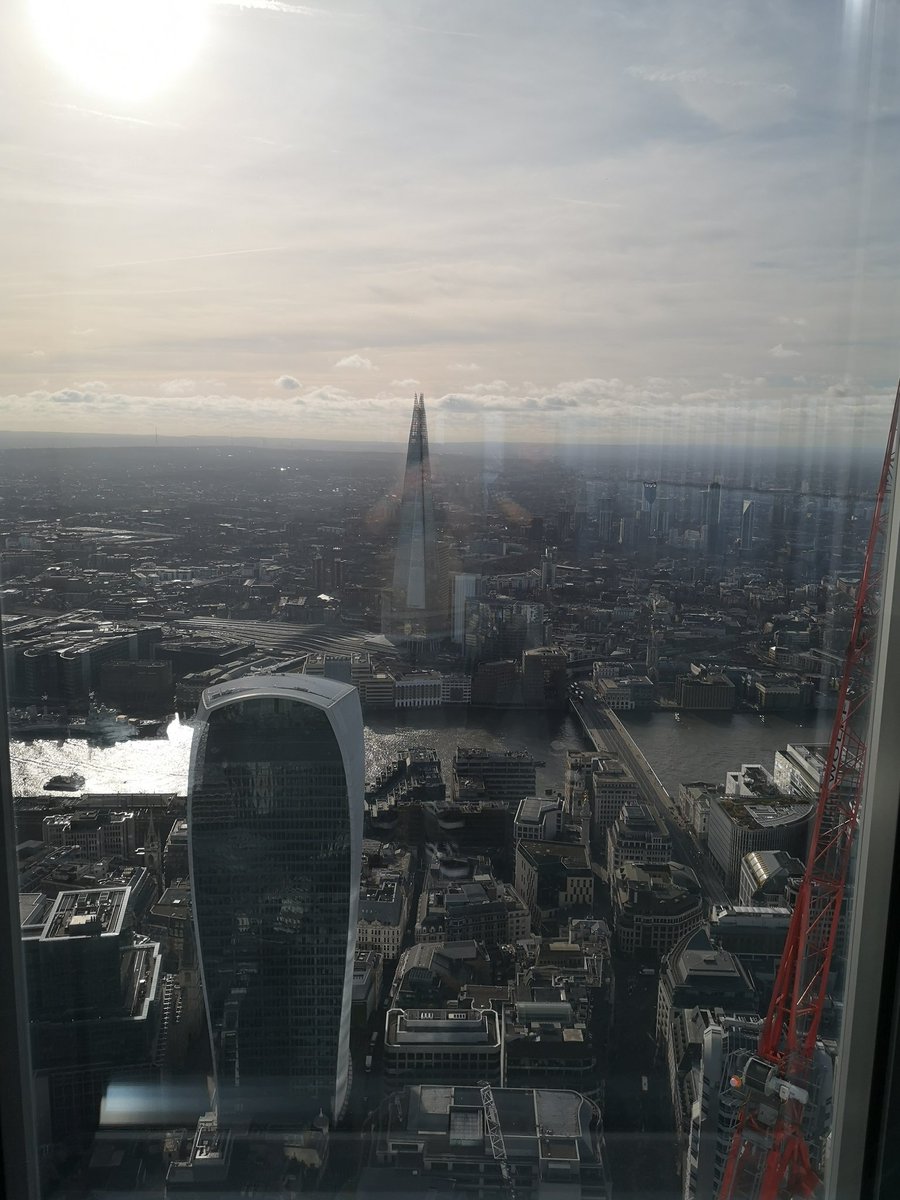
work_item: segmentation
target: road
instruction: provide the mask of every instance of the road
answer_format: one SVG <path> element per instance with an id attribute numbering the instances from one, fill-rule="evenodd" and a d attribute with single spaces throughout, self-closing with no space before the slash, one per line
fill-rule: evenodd
<path id="1" fill-rule="evenodd" d="M 706 854 L 699 848 L 692 834 L 685 829 L 672 798 L 656 776 L 646 759 L 628 734 L 603 705 L 591 697 L 589 689 L 585 686 L 582 700 L 572 697 L 570 705 L 588 736 L 599 752 L 613 752 L 623 760 L 638 781 L 645 802 L 653 804 L 664 820 L 672 841 L 673 859 L 692 867 L 708 900 L 715 905 L 732 903 L 726 892 L 722 881 Z"/>

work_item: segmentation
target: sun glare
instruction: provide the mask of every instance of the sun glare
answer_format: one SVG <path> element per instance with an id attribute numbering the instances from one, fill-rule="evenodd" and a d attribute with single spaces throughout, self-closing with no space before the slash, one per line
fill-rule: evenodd
<path id="1" fill-rule="evenodd" d="M 80 87 L 108 99 L 129 102 L 145 100 L 162 90 L 191 64 L 207 33 L 208 0 L 29 0 L 30 17 L 39 42 L 50 58 Z"/>

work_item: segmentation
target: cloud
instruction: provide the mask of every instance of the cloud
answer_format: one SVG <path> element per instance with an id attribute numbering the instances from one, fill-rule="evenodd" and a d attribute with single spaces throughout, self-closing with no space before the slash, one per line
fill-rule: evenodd
<path id="1" fill-rule="evenodd" d="M 296 15 L 310 16 L 323 14 L 324 10 L 317 9 L 298 4 L 289 3 L 284 0 L 217 0 L 217 3 L 230 7 L 237 7 L 243 9 L 248 9 Z"/>
<path id="2" fill-rule="evenodd" d="M 785 359 L 800 356 L 800 352 L 785 346 L 780 343 L 769 349 L 770 356 L 777 359 Z"/>
<path id="3" fill-rule="evenodd" d="M 94 403 L 98 398 L 95 394 L 72 388 L 64 388 L 52 393 L 45 394 L 44 398 L 49 404 L 70 405 L 81 405 Z"/>
<path id="4" fill-rule="evenodd" d="M 42 359 L 46 357 L 46 351 L 39 349 L 34 349 L 25 353 L 25 357 L 37 359 Z"/>
<path id="5" fill-rule="evenodd" d="M 409 379 L 391 380 L 391 387 L 404 389 L 417 387 L 421 381 L 415 378 L 407 378 Z"/>
<path id="6" fill-rule="evenodd" d="M 782 316 L 777 317 L 778 324 L 785 326 L 798 327 L 806 327 L 808 323 L 807 319 L 802 317 Z"/>
<path id="7" fill-rule="evenodd" d="M 186 378 L 174 378 L 159 385 L 159 390 L 162 395 L 172 397 L 182 397 L 194 395 L 198 389 L 197 384 L 194 380 Z"/>
<path id="8" fill-rule="evenodd" d="M 365 370 L 370 370 L 375 369 L 371 360 L 358 354 L 352 354 L 341 359 L 335 363 L 335 368 L 340 369 Z"/>
<path id="9" fill-rule="evenodd" d="M 284 390 L 294 390 L 299 389 L 302 385 L 295 377 L 287 375 L 281 375 L 276 381 L 276 386 Z"/>
<path id="10" fill-rule="evenodd" d="M 787 83 L 771 83 L 766 81 L 743 79 L 729 74 L 711 71 L 707 68 L 668 69 L 639 66 L 630 66 L 627 71 L 631 76 L 652 83 L 670 83 L 686 85 L 703 85 L 720 88 L 758 90 L 793 99 L 797 94 L 796 89 Z"/>
<path id="11" fill-rule="evenodd" d="M 460 372 L 477 372 L 482 369 L 479 364 L 472 362 L 457 362 L 448 364 L 447 369 L 451 371 Z"/>
<path id="12" fill-rule="evenodd" d="M 632 442 L 638 430 L 645 444 L 713 444 L 727 429 L 729 438 L 760 444 L 804 444 L 813 422 L 830 442 L 880 443 L 893 399 L 893 389 L 874 389 L 840 375 L 775 387 L 772 382 L 724 375 L 702 379 L 647 377 L 633 379 L 588 377 L 563 380 L 550 387 L 512 387 L 500 381 L 501 389 L 489 393 L 481 384 L 456 390 L 428 401 L 429 414 L 435 418 L 436 441 L 472 442 L 501 436 L 507 440 L 565 444 Z M 348 389 L 327 385 L 296 393 L 287 408 L 283 391 L 257 396 L 199 391 L 186 403 L 183 397 L 110 391 L 105 385 L 74 384 L 51 391 L 40 389 L 21 394 L 0 395 L 0 424 L 6 429 L 116 433 L 154 429 L 183 436 L 218 434 L 224 437 L 271 436 L 377 441 L 402 450 L 408 428 L 409 399 L 395 395 L 355 395 Z"/>

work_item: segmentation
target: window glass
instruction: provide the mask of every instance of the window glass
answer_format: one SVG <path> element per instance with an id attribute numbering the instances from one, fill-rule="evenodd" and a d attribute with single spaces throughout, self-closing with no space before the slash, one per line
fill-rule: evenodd
<path id="1" fill-rule="evenodd" d="M 897 8 L 888 4 L 502 0 L 333 0 L 20 0 L 3 19 L 3 388 L 0 394 L 0 593 L 31 1090 L 42 1196 L 426 1193 L 616 1197 L 769 1198 L 758 1136 L 772 1139 L 786 1189 L 800 1195 L 829 1171 L 855 902 L 866 861 L 857 835 L 888 509 L 896 382 Z"/>

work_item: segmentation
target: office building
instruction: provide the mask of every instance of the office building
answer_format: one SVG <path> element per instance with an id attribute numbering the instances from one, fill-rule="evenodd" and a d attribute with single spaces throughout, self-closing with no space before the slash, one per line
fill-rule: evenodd
<path id="1" fill-rule="evenodd" d="M 589 801 L 591 793 L 590 774 L 602 757 L 593 751 L 584 751 L 568 749 L 566 755 L 564 782 L 564 797 L 568 811 L 573 811 L 573 806 L 577 808 L 582 804 Z"/>
<path id="2" fill-rule="evenodd" d="M 393 583 L 385 597 L 384 632 L 405 642 L 433 642 L 447 635 L 448 630 L 447 605 L 438 550 L 425 409 L 423 395 L 416 394 L 407 448 L 406 467 L 401 499 L 399 526 L 394 562 Z"/>
<path id="3" fill-rule="evenodd" d="M 453 760 L 452 779 L 452 794 L 454 799 L 458 799 L 465 782 L 475 780 L 483 784 L 485 798 L 507 804 L 515 811 L 520 800 L 526 796 L 534 795 L 536 786 L 536 763 L 528 751 L 494 751 L 478 747 L 470 748 L 458 746 Z"/>
<path id="4" fill-rule="evenodd" d="M 804 863 L 783 850 L 757 850 L 745 855 L 741 861 L 739 885 L 739 905 L 747 907 L 756 906 L 765 907 L 784 905 L 792 908 L 804 873 Z"/>
<path id="5" fill-rule="evenodd" d="M 357 948 L 377 950 L 387 960 L 397 959 L 407 929 L 412 888 L 411 869 L 411 854 L 391 845 L 373 847 L 373 843 L 366 841 L 364 845 L 364 866 L 360 890 L 357 935 Z"/>
<path id="6" fill-rule="evenodd" d="M 163 854 L 163 868 L 164 878 L 167 885 L 171 884 L 178 880 L 187 880 L 189 875 L 188 824 L 186 819 L 178 819 L 173 824 L 166 839 Z"/>
<path id="7" fill-rule="evenodd" d="M 530 983 L 520 983 L 511 987 L 512 998 L 503 1007 L 503 1034 L 505 1065 L 505 1083 L 511 1087 L 550 1087 L 571 1088 L 593 1098 L 599 1093 L 601 1081 L 597 1068 L 597 1057 L 592 1038 L 589 999 L 580 1005 L 574 997 L 585 993 L 578 984 L 545 981 L 540 977 Z M 557 972 L 549 972 L 552 979 L 561 980 Z"/>
<path id="8" fill-rule="evenodd" d="M 782 793 L 815 805 L 818 801 L 820 791 L 827 769 L 828 746 L 824 744 L 792 743 L 774 755 L 773 777 L 775 784 Z M 857 774 L 855 770 L 845 768 L 841 784 L 825 816 L 825 828 L 831 827 L 843 818 L 842 806 L 850 803 L 857 787 Z"/>
<path id="9" fill-rule="evenodd" d="M 94 862 L 102 858 L 117 857 L 124 860 L 129 858 L 135 853 L 135 812 L 113 812 L 105 810 L 80 810 L 76 813 L 57 814 L 45 817 L 42 824 L 43 842 L 49 848 L 77 848 L 78 856 L 85 861 Z"/>
<path id="10" fill-rule="evenodd" d="M 514 824 L 514 836 L 516 840 L 533 841 L 554 841 L 562 832 L 565 813 L 563 800 L 559 798 L 530 796 L 522 799 L 517 808 Z"/>
<path id="11" fill-rule="evenodd" d="M 131 896 L 129 886 L 61 891 L 53 902 L 37 893 L 20 896 L 23 946 L 29 1003 L 38 1139 L 47 1146 L 91 1133 L 97 1128 L 101 1105 L 113 1074 L 126 1072 L 150 1078 L 157 1074 L 161 1007 L 162 957 L 159 944 L 144 937 L 135 937 L 127 927 Z"/>
<path id="12" fill-rule="evenodd" d="M 627 861 L 610 874 L 616 941 L 624 954 L 644 953 L 655 958 L 664 954 L 702 922 L 704 909 L 702 890 L 692 870 L 677 863 L 654 865 Z"/>
<path id="13" fill-rule="evenodd" d="M 412 671 L 396 676 L 394 684 L 394 702 L 397 709 L 439 707 L 442 703 L 443 677 L 438 671 Z"/>
<path id="14" fill-rule="evenodd" d="M 677 800 L 679 810 L 699 841 L 705 844 L 708 834 L 709 811 L 712 801 L 724 795 L 724 785 L 717 785 L 700 781 L 683 783 L 679 785 Z"/>
<path id="15" fill-rule="evenodd" d="M 650 805 L 629 803 L 624 805 L 607 834 L 606 865 L 611 877 L 625 862 L 635 862 L 653 865 L 663 865 L 671 858 L 671 838 L 661 816 Z"/>
<path id="16" fill-rule="evenodd" d="M 720 1023 L 709 1023 L 704 1030 L 701 1063 L 694 1073 L 691 1116 L 683 1177 L 683 1200 L 705 1200 L 718 1195 L 741 1105 L 741 1097 L 729 1082 L 733 1076 L 740 1077 L 749 1056 L 757 1051 L 760 1032 L 760 1022 L 724 1017 Z M 809 1090 L 809 1099 L 803 1110 L 803 1131 L 807 1146 L 818 1146 L 830 1124 L 833 1070 L 832 1059 L 823 1045 L 819 1042 L 814 1053 L 812 1075 L 803 1085 Z"/>
<path id="17" fill-rule="evenodd" d="M 376 951 L 357 948 L 355 955 L 352 982 L 352 990 L 351 1023 L 354 1029 L 366 1028 L 380 1003 L 383 974 L 383 957 Z"/>
<path id="18" fill-rule="evenodd" d="M 652 514 L 657 497 L 658 485 L 656 481 L 644 481 L 642 485 L 642 510 Z"/>
<path id="19" fill-rule="evenodd" d="M 705 504 L 704 523 L 704 548 L 708 554 L 715 554 L 721 550 L 721 532 L 720 528 L 721 514 L 721 485 L 714 481 L 709 484 L 704 497 Z"/>
<path id="20" fill-rule="evenodd" d="M 625 805 L 640 803 L 640 793 L 637 780 L 618 758 L 592 756 L 593 763 L 588 777 L 591 812 L 591 844 L 600 859 L 604 861 L 607 851 L 607 834 Z"/>
<path id="21" fill-rule="evenodd" d="M 734 707 L 736 695 L 735 686 L 726 675 L 714 672 L 694 671 L 690 673 L 677 675 L 675 681 L 675 704 L 679 708 L 691 711 L 731 711 Z"/>
<path id="22" fill-rule="evenodd" d="M 457 573 L 451 577 L 451 639 L 460 649 L 464 648 L 466 625 L 466 601 L 476 596 L 480 575 L 467 573 Z"/>
<path id="23" fill-rule="evenodd" d="M 736 792 L 711 800 L 708 830 L 708 852 L 720 871 L 729 894 L 736 898 L 739 893 L 741 861 L 750 851 L 767 850 L 783 850 L 795 857 L 805 854 L 809 820 L 813 809 L 810 804 L 781 796 L 773 789 L 764 788 L 758 798 L 746 794 L 748 781 L 753 779 L 744 768 L 741 773 L 741 781 L 734 783 Z"/>
<path id="24" fill-rule="evenodd" d="M 654 698 L 654 685 L 648 676 L 621 676 L 616 678 L 600 677 L 594 681 L 599 700 L 615 711 L 631 711 L 651 708 Z"/>
<path id="25" fill-rule="evenodd" d="M 427 876 L 420 899 L 415 934 L 416 941 L 438 943 L 461 941 L 474 941 L 493 946 L 513 943 L 530 935 L 531 929 L 528 909 L 513 887 L 498 880 L 485 869 L 480 869 L 470 878 L 436 880 Z"/>
<path id="26" fill-rule="evenodd" d="M 389 1088 L 403 1082 L 454 1084 L 476 1083 L 483 1079 L 499 1085 L 501 1078 L 501 1034 L 499 1013 L 488 1007 L 478 1007 L 465 1000 L 449 1001 L 444 1008 L 390 1008 L 386 1017 L 384 1047 L 384 1074 Z"/>
<path id="27" fill-rule="evenodd" d="M 479 1087 L 422 1085 L 409 1087 L 385 1104 L 382 1121 L 375 1135 L 374 1167 L 367 1182 L 373 1191 L 386 1189 L 378 1182 L 379 1168 L 392 1170 L 390 1190 L 395 1194 L 413 1189 L 419 1196 L 433 1191 L 446 1196 L 452 1178 L 454 1194 L 482 1196 L 508 1194 L 512 1188 L 519 1200 L 534 1200 L 551 1195 L 557 1200 L 610 1200 L 611 1194 L 605 1159 L 606 1154 L 600 1112 L 593 1102 L 575 1091 L 492 1088 L 492 1098 L 508 1158 L 510 1182 L 506 1185 L 492 1145 L 481 1091 Z"/>
<path id="28" fill-rule="evenodd" d="M 743 555 L 749 554 L 753 547 L 755 506 L 753 501 L 744 499 L 742 507 L 740 526 L 740 550 Z"/>
<path id="29" fill-rule="evenodd" d="M 528 908 L 534 930 L 541 930 L 545 922 L 556 922 L 571 915 L 584 915 L 590 912 L 593 902 L 594 875 L 587 849 L 581 844 L 562 841 L 547 842 L 522 840 L 517 843 L 515 859 L 515 886 L 518 894 Z"/>
<path id="30" fill-rule="evenodd" d="M 666 1038 L 673 1009 L 720 1008 L 732 1014 L 758 1015 L 759 1011 L 759 996 L 750 974 L 738 956 L 720 945 L 714 938 L 710 923 L 706 922 L 688 933 L 665 954 L 660 965 L 656 1025 L 657 1037 L 664 1042 Z"/>
<path id="31" fill-rule="evenodd" d="M 767 1011 L 791 919 L 791 910 L 784 907 L 763 907 L 719 906 L 712 909 L 709 920 L 709 933 L 715 944 L 735 955 L 748 973 L 760 998 L 759 1010 L 762 1014 Z"/>
<path id="32" fill-rule="evenodd" d="M 462 941 L 451 943 L 418 943 L 404 950 L 399 959 L 391 987 L 390 999 L 392 1006 L 400 1008 L 441 1008 L 459 996 L 463 989 L 473 985 L 488 985 L 492 978 L 492 963 L 485 946 L 474 941 Z"/>
<path id="33" fill-rule="evenodd" d="M 343 1109 L 348 1085 L 350 1013 L 359 890 L 364 792 L 362 719 L 357 692 L 346 684 L 300 675 L 271 675 L 238 680 L 209 689 L 202 698 L 192 748 L 188 804 L 192 888 L 197 945 L 205 992 L 220 1117 L 260 1125 L 294 1124 L 323 1110 L 335 1118 Z"/>
<path id="34" fill-rule="evenodd" d="M 526 706 L 561 709 L 565 708 L 567 701 L 568 678 L 567 673 L 567 660 L 565 652 L 558 648 L 540 647 L 525 650 L 522 657 L 522 687 L 523 701 Z"/>

